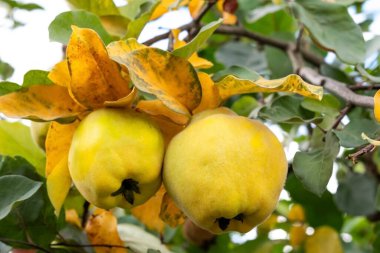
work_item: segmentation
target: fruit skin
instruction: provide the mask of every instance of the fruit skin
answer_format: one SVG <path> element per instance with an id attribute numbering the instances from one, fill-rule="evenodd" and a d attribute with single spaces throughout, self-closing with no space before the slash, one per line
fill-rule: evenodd
<path id="1" fill-rule="evenodd" d="M 164 152 L 164 139 L 159 129 L 147 118 L 139 113 L 117 109 L 101 109 L 91 113 L 82 121 L 74 134 L 69 153 L 69 168 L 71 176 L 75 185 L 86 200 L 98 207 L 106 209 L 117 207 L 128 208 L 142 204 L 156 192 L 161 184 L 161 171 Z M 133 195 L 133 201 L 129 200 L 122 194 L 115 194 L 120 189 L 124 180 L 131 181 L 135 184 L 129 193 Z"/>
<path id="2" fill-rule="evenodd" d="M 306 240 L 305 248 L 305 252 L 308 253 L 344 253 L 343 248 L 340 240 L 339 235 L 333 228 L 326 226 L 322 226 L 316 229 L 314 234 Z"/>
<path id="3" fill-rule="evenodd" d="M 173 138 L 168 147 L 165 158 L 163 176 L 165 187 L 175 202 L 193 222 L 202 228 L 214 233 L 219 233 L 231 231 L 247 232 L 265 220 L 272 212 L 276 205 L 287 175 L 287 161 L 281 144 L 272 132 L 264 125 L 258 121 L 227 113 L 220 114 L 221 108 L 211 111 L 201 112 L 208 116 L 197 115 L 195 121 L 191 122 L 189 126 Z"/>
<path id="4" fill-rule="evenodd" d="M 31 121 L 31 124 L 30 129 L 32 138 L 35 143 L 43 150 L 45 150 L 45 143 L 47 135 L 48 130 L 50 125 L 50 122 L 37 122 Z"/>

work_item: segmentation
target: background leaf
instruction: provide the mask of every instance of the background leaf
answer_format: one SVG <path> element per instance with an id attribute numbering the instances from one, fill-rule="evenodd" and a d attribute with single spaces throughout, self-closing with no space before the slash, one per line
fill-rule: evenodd
<path id="1" fill-rule="evenodd" d="M 355 118 L 340 131 L 336 130 L 334 132 L 339 139 L 340 145 L 344 147 L 351 148 L 358 147 L 367 143 L 368 142 L 361 137 L 361 133 L 364 131 L 370 138 L 375 139 L 380 136 L 380 124 L 372 120 L 367 119 L 363 118 Z"/>
<path id="2" fill-rule="evenodd" d="M 112 39 L 110 35 L 109 35 L 102 25 L 100 19 L 95 15 L 89 12 L 81 10 L 76 11 L 72 11 L 64 12 L 58 15 L 52 22 L 49 26 L 49 37 L 51 41 L 59 42 L 63 44 L 67 44 L 71 35 L 72 31 L 71 26 L 74 25 L 83 28 L 90 28 L 96 31 L 102 39 L 105 44 L 111 43 Z"/>
<path id="3" fill-rule="evenodd" d="M 288 176 L 286 183 L 285 188 L 289 193 L 293 201 L 300 204 L 304 207 L 306 215 L 306 219 L 310 225 L 314 227 L 318 227 L 323 225 L 327 225 L 333 227 L 338 231 L 341 229 L 343 222 L 343 215 L 337 207 L 333 199 L 333 196 L 330 192 L 326 191 L 319 197 L 311 192 L 306 190 L 302 184 L 296 177 L 296 175 L 292 174 Z"/>
<path id="4" fill-rule="evenodd" d="M 224 20 L 220 19 L 219 20 L 209 23 L 205 26 L 201 28 L 201 29 L 194 39 L 193 39 L 188 43 L 184 46 L 174 50 L 172 53 L 174 55 L 185 58 L 189 58 L 192 54 L 198 51 L 201 47 L 213 33 L 220 25 L 223 21 Z"/>
<path id="5" fill-rule="evenodd" d="M 376 212 L 376 197 L 378 185 L 375 178 L 367 173 L 361 174 L 350 172 L 348 172 L 344 179 L 340 181 L 335 197 L 336 204 L 340 209 L 348 214 L 357 216 L 362 215 L 368 215 L 372 214 Z"/>
<path id="6" fill-rule="evenodd" d="M 291 5 L 301 21 L 311 33 L 314 39 L 325 48 L 334 51 L 341 60 L 350 64 L 354 64 L 363 62 L 365 55 L 365 42 L 360 28 L 352 19 L 347 10 L 344 6 L 338 4 L 324 3 L 323 1 L 303 0 L 302 1 L 292 2 Z"/>
<path id="7" fill-rule="evenodd" d="M 28 160 L 32 165 L 36 167 L 37 171 L 42 175 L 44 174 L 45 160 L 45 155 L 43 151 L 36 145 L 32 139 L 29 127 L 26 126 L 18 122 L 13 123 L 2 120 L 0 122 L 0 155 L 17 156 L 21 156 Z"/>
<path id="8" fill-rule="evenodd" d="M 262 108 L 259 112 L 259 116 L 263 118 L 269 119 L 275 122 L 290 123 L 317 122 L 321 122 L 322 118 L 317 116 L 314 112 L 305 109 L 301 105 L 303 98 L 295 96 L 282 96 L 272 101 L 272 104 Z"/>
<path id="9" fill-rule="evenodd" d="M 15 175 L 9 175 L 5 176 L 0 176 L 0 192 L 1 196 L 0 203 L 0 220 L 7 216 L 16 202 L 25 200 L 29 198 L 40 188 L 42 183 L 31 180 L 23 176 Z"/>
<path id="10" fill-rule="evenodd" d="M 307 189 L 320 197 L 326 189 L 327 184 L 331 176 L 333 167 L 333 163 L 339 151 L 339 143 L 337 138 L 331 131 L 325 135 L 324 140 L 324 146 L 318 149 L 307 152 L 297 152 L 294 157 L 293 164 L 294 173 L 298 177 L 305 187 Z"/>

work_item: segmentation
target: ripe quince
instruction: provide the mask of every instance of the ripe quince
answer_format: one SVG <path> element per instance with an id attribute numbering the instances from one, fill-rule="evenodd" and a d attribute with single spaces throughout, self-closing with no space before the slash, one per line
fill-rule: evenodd
<path id="1" fill-rule="evenodd" d="M 169 145 L 165 156 L 163 178 L 166 189 L 175 202 L 196 225 L 213 233 L 221 233 L 227 231 L 247 232 L 265 220 L 273 211 L 276 205 L 287 175 L 287 161 L 281 144 L 273 133 L 261 122 L 236 115 L 226 108 L 219 108 L 211 111 L 205 111 L 195 116 L 190 125 L 173 138 Z"/>
<path id="2" fill-rule="evenodd" d="M 314 234 L 308 238 L 307 238 L 305 246 L 305 252 L 308 253 L 344 253 L 343 249 L 338 232 L 332 228 L 328 226 L 321 226 L 316 229 Z"/>
<path id="3" fill-rule="evenodd" d="M 69 168 L 72 179 L 75 185 L 86 200 L 98 207 L 106 209 L 117 207 L 128 208 L 142 204 L 152 196 L 159 188 L 161 184 L 161 171 L 164 152 L 164 139 L 158 127 L 146 117 L 140 113 L 118 109 L 101 109 L 91 113 L 82 121 L 74 134 L 69 153 Z"/>

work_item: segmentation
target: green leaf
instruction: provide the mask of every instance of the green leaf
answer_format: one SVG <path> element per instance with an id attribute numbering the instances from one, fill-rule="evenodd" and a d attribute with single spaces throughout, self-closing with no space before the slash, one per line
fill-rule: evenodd
<path id="1" fill-rule="evenodd" d="M 22 88 L 21 86 L 16 83 L 4 81 L 5 82 L 0 82 L 0 96 L 6 95 L 7 94 L 18 90 Z"/>
<path id="2" fill-rule="evenodd" d="M 252 70 L 258 72 L 264 72 L 267 68 L 267 64 L 264 52 L 258 50 L 255 44 L 236 41 L 229 41 L 220 47 L 216 53 L 216 57 L 217 61 L 225 65 L 225 67 L 238 66 L 244 67 L 248 69 L 248 70 Z"/>
<path id="3" fill-rule="evenodd" d="M 305 189 L 302 184 L 297 178 L 294 174 L 290 174 L 287 179 L 285 188 L 289 193 L 293 201 L 300 204 L 304 207 L 305 211 L 306 219 L 310 226 L 314 227 L 318 227 L 323 225 L 327 225 L 333 227 L 339 232 L 343 223 L 343 215 L 339 209 L 337 208 L 333 199 L 333 196 L 330 192 L 326 191 L 319 197 Z"/>
<path id="4" fill-rule="evenodd" d="M 100 16 L 109 15 L 118 15 L 119 11 L 115 4 L 114 4 L 113 0 L 68 0 L 68 2 L 76 8 L 78 9 L 82 9 Z"/>
<path id="5" fill-rule="evenodd" d="M 284 34 L 291 34 L 291 37 L 294 38 L 294 33 L 298 27 L 296 21 L 286 10 L 280 10 L 275 12 L 268 14 L 255 22 L 250 24 L 246 25 L 246 27 L 255 32 L 271 36 L 279 34 L 279 33 Z"/>
<path id="6" fill-rule="evenodd" d="M 270 71 L 270 75 L 271 79 L 281 78 L 288 75 L 293 73 L 292 64 L 288 56 L 284 51 L 273 47 L 267 46 L 263 49 L 265 49 L 265 54 L 268 65 L 268 67 Z"/>
<path id="7" fill-rule="evenodd" d="M 253 10 L 249 12 L 246 19 L 248 23 L 252 23 L 257 21 L 269 14 L 271 14 L 283 9 L 284 9 L 285 5 L 266 5 L 264 6 L 252 9 Z"/>
<path id="8" fill-rule="evenodd" d="M 214 81 L 219 81 L 225 77 L 229 75 L 232 75 L 236 77 L 236 78 L 243 79 L 253 81 L 259 80 L 260 76 L 257 72 L 253 71 L 250 70 L 244 67 L 238 66 L 232 66 L 218 72 L 212 77 Z"/>
<path id="9" fill-rule="evenodd" d="M 242 95 L 238 100 L 234 101 L 231 107 L 231 109 L 239 115 L 243 116 L 248 117 L 252 110 L 256 108 L 259 104 L 256 99 L 251 96 L 246 95 Z"/>
<path id="10" fill-rule="evenodd" d="M 5 62 L 0 59 L 0 78 L 4 80 L 5 80 L 12 76 L 14 72 L 14 70 L 12 66 Z"/>
<path id="11" fill-rule="evenodd" d="M 380 82 L 380 77 L 371 75 L 371 74 L 367 72 L 365 68 L 359 64 L 357 64 L 356 67 L 358 71 L 362 76 L 367 78 L 369 80 L 373 82 Z"/>
<path id="12" fill-rule="evenodd" d="M 0 177 L 0 196 L 1 194 L 0 203 L 0 220 L 7 216 L 16 202 L 25 200 L 29 198 L 41 187 L 42 183 L 31 180 L 23 176 L 15 175 L 9 175 Z"/>
<path id="13" fill-rule="evenodd" d="M 24 76 L 22 87 L 28 87 L 32 85 L 49 85 L 54 83 L 48 78 L 49 71 L 38 70 L 29 70 Z"/>
<path id="14" fill-rule="evenodd" d="M 332 173 L 333 163 L 335 159 L 338 154 L 340 146 L 337 138 L 331 131 L 325 135 L 324 146 L 320 148 L 313 150 L 309 152 L 296 152 L 293 162 L 293 166 L 294 172 L 297 177 L 303 184 L 305 188 L 317 195 L 321 197 L 325 190 Z"/>
<path id="15" fill-rule="evenodd" d="M 370 138 L 375 139 L 380 136 L 380 124 L 372 120 L 367 119 L 363 118 L 355 118 L 351 119 L 350 123 L 344 127 L 344 129 L 340 131 L 336 130 L 334 131 L 338 138 L 339 138 L 339 142 L 341 146 L 349 148 L 353 148 L 358 147 L 362 145 L 367 144 L 367 141 L 362 139 L 361 134 L 364 131 Z"/>
<path id="16" fill-rule="evenodd" d="M 304 101 L 302 101 L 301 106 L 306 109 L 314 112 L 319 113 L 331 115 L 337 115 L 339 112 L 342 106 L 341 102 L 334 96 L 330 94 L 325 94 L 322 99 L 323 100 L 319 101 L 314 99 L 307 98 L 306 97 Z"/>
<path id="17" fill-rule="evenodd" d="M 90 28 L 96 31 L 102 39 L 105 44 L 109 44 L 112 40 L 111 36 L 108 34 L 102 25 L 100 19 L 96 15 L 86 11 L 79 10 L 77 11 L 72 11 L 64 12 L 58 15 L 52 22 L 49 26 L 49 37 L 51 41 L 56 41 L 65 44 L 67 44 L 71 35 L 72 31 L 71 26 L 75 25 L 82 28 Z"/>
<path id="18" fill-rule="evenodd" d="M 341 60 L 350 64 L 355 64 L 363 62 L 365 55 L 365 44 L 361 29 L 353 20 L 349 14 L 346 7 L 338 4 L 326 3 L 322 1 L 306 0 L 299 1 L 290 3 L 293 9 L 301 21 L 311 33 L 314 40 L 315 40 L 323 47 L 330 51 L 334 51 Z"/>
<path id="19" fill-rule="evenodd" d="M 198 51 L 214 32 L 221 24 L 223 22 L 223 18 L 218 20 L 210 23 L 203 27 L 202 28 L 196 36 L 196 37 L 184 46 L 177 49 L 172 52 L 174 55 L 185 58 L 189 58 L 194 53 Z"/>
<path id="20" fill-rule="evenodd" d="M 340 209 L 348 214 L 356 216 L 363 215 L 368 215 L 372 214 L 376 212 L 376 206 L 377 182 L 373 175 L 366 174 L 361 174 L 349 172 L 343 180 L 339 182 L 339 185 L 335 196 L 335 200 L 337 205 Z"/>
<path id="21" fill-rule="evenodd" d="M 349 78 L 347 74 L 343 71 L 338 68 L 331 65 L 326 64 L 322 64 L 320 68 L 320 71 L 322 75 L 327 76 L 344 83 L 349 84 L 354 84 L 353 80 Z"/>
<path id="22" fill-rule="evenodd" d="M 370 40 L 366 41 L 366 58 L 367 58 L 378 52 L 380 49 L 380 35 L 378 35 L 376 36 Z"/>
<path id="23" fill-rule="evenodd" d="M 6 156 L 0 156 L 0 176 L 9 175 L 19 175 L 24 176 L 35 181 L 42 181 L 43 177 L 37 173 L 35 169 L 27 160 L 22 157 L 18 156 L 14 157 Z"/>
<path id="24" fill-rule="evenodd" d="M 126 5 L 119 7 L 119 10 L 120 14 L 126 17 L 131 20 L 135 20 L 138 17 L 144 12 L 144 5 L 148 4 L 152 2 L 152 0 L 129 0 L 127 5 Z"/>
<path id="25" fill-rule="evenodd" d="M 36 145 L 32 139 L 30 131 L 28 127 L 18 122 L 13 123 L 2 120 L 0 122 L 0 155 L 17 156 L 22 156 L 32 164 L 37 170 L 41 175 L 44 175 L 45 165 L 45 155 L 43 151 Z"/>
<path id="26" fill-rule="evenodd" d="M 319 122 L 323 119 L 321 117 L 317 117 L 315 113 L 305 109 L 301 105 L 304 98 L 297 96 L 281 96 L 273 101 L 271 105 L 262 108 L 259 112 L 259 116 L 263 118 L 269 119 L 275 122 L 288 123 L 294 123 L 315 122 Z"/>
<path id="27" fill-rule="evenodd" d="M 0 238 L 6 238 L 8 239 L 26 242 L 33 243 L 47 249 L 56 236 L 57 232 L 59 228 L 57 223 L 57 219 L 54 213 L 54 209 L 49 201 L 46 190 L 46 186 L 45 184 L 31 197 L 15 205 L 12 210 L 4 219 L 0 220 Z M 12 240 L 5 243 L 18 248 L 21 246 Z"/>
<path id="28" fill-rule="evenodd" d="M 157 2 L 150 4 L 148 10 L 136 19 L 130 22 L 128 26 L 127 34 L 125 35 L 124 39 L 132 38 L 136 38 L 137 39 L 147 23 L 150 21 L 150 18 L 154 11 L 156 6 L 160 3 L 157 0 Z"/>

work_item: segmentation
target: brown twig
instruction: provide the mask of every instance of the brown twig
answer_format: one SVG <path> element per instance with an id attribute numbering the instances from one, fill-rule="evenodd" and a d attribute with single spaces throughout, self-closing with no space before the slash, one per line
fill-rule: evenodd
<path id="1" fill-rule="evenodd" d="M 183 25 L 177 28 L 178 29 L 182 31 L 188 30 L 190 36 L 191 33 L 191 29 L 192 30 L 196 27 L 198 27 L 198 32 L 199 30 L 199 25 L 202 18 L 212 7 L 217 1 L 213 0 L 210 0 L 206 6 L 201 10 L 197 17 L 193 19 L 190 23 Z M 163 33 L 152 38 L 142 43 L 148 46 L 152 45 L 156 42 L 169 38 L 171 31 L 166 31 L 168 32 Z"/>
<path id="2" fill-rule="evenodd" d="M 99 248 L 118 248 L 129 249 L 129 247 L 125 246 L 118 245 L 102 244 L 77 244 L 59 243 L 53 243 L 55 244 L 50 244 L 50 247 L 54 248 L 54 247 L 58 246 L 62 246 L 76 248 L 84 248 L 88 247 Z"/>
<path id="3" fill-rule="evenodd" d="M 33 243 L 17 240 L 6 238 L 0 237 L 0 241 L 17 244 L 31 247 L 32 248 L 33 248 L 46 253 L 51 253 L 50 251 L 40 246 Z"/>
<path id="4" fill-rule="evenodd" d="M 331 128 L 332 129 L 336 129 L 339 125 L 341 121 L 347 113 L 351 110 L 353 106 L 351 104 L 347 104 L 340 112 L 339 116 L 337 118 Z"/>
<path id="5" fill-rule="evenodd" d="M 376 147 L 374 145 L 370 144 L 368 144 L 354 153 L 348 155 L 347 158 L 349 159 L 355 164 L 358 158 L 359 157 L 365 154 L 372 152 Z"/>
<path id="6" fill-rule="evenodd" d="M 343 99 L 348 103 L 354 105 L 373 109 L 374 103 L 373 97 L 357 94 L 351 90 L 343 83 L 320 74 L 316 71 L 308 67 L 302 67 L 299 71 L 299 75 L 300 75 L 314 84 L 323 84 L 324 88 L 339 97 Z"/>
<path id="7" fill-rule="evenodd" d="M 380 84 L 376 84 L 378 85 L 367 85 L 369 86 L 359 85 L 352 86 L 348 87 L 353 91 L 362 90 L 367 90 L 380 89 Z"/>

